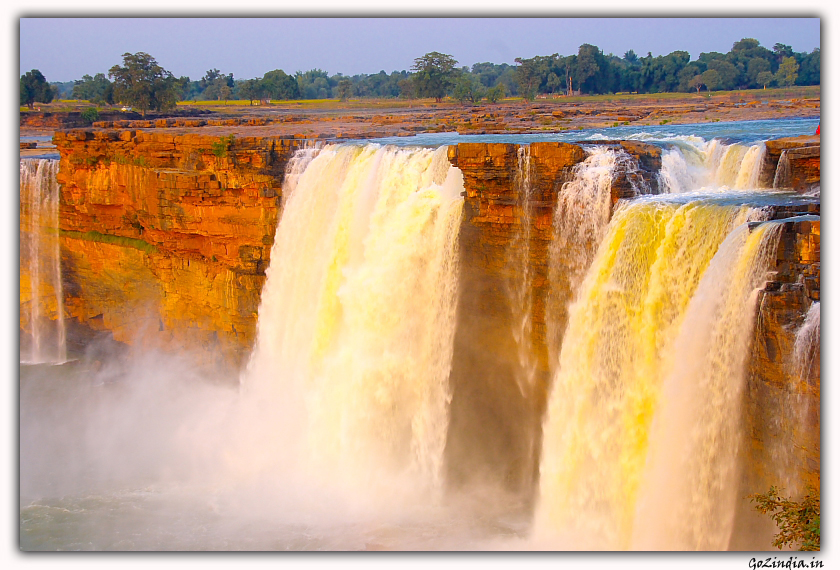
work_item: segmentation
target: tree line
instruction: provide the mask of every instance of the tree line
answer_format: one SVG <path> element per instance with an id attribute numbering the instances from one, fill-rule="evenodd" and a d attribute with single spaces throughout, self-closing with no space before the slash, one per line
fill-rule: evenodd
<path id="1" fill-rule="evenodd" d="M 516 65 L 485 62 L 460 67 L 451 55 L 433 51 L 417 58 L 409 70 L 347 76 L 340 73 L 331 75 L 319 68 L 287 75 L 281 68 L 269 71 L 259 78 L 239 80 L 216 69 L 208 70 L 202 78 L 177 77 L 161 67 L 151 55 L 143 52 L 123 54 L 123 65 L 115 65 L 109 71 L 62 84 L 49 84 L 37 69 L 21 76 L 21 105 L 33 106 L 34 102 L 48 102 L 58 96 L 87 100 L 97 104 L 128 104 L 143 112 L 150 110 L 165 111 L 174 107 L 177 101 L 273 100 L 375 98 L 454 98 L 462 102 L 497 101 L 506 96 L 518 96 L 528 99 L 549 95 L 682 92 L 764 88 L 769 86 L 820 85 L 820 48 L 809 53 L 794 52 L 790 46 L 777 43 L 769 50 L 751 37 L 734 43 L 728 53 L 708 52 L 691 61 L 688 52 L 678 50 L 663 56 L 639 56 L 629 49 L 622 57 L 607 54 L 592 44 L 582 44 L 576 54 L 565 56 L 555 54 L 515 59 Z"/>

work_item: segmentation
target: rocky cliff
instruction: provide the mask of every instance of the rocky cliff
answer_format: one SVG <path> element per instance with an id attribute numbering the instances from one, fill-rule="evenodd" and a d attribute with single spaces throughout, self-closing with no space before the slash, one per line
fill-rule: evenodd
<path id="1" fill-rule="evenodd" d="M 806 318 L 812 305 L 820 302 L 820 219 L 816 214 L 809 220 L 784 222 L 772 280 L 759 292 L 759 307 L 749 368 L 747 399 L 751 441 L 752 465 L 760 466 L 750 473 L 757 488 L 769 488 L 770 484 L 785 485 L 791 493 L 800 493 L 805 485 L 820 486 L 820 348 L 819 338 L 807 339 Z M 796 477 L 789 481 L 782 480 L 781 473 L 797 473 Z"/>
<path id="2" fill-rule="evenodd" d="M 150 343 L 162 347 L 185 347 L 207 353 L 220 363 L 239 365 L 249 349 L 255 333 L 257 308 L 280 208 L 282 180 L 286 161 L 301 142 L 268 137 L 246 138 L 183 135 L 127 130 L 74 131 L 58 132 L 53 139 L 61 155 L 58 181 L 62 185 L 60 207 L 61 252 L 67 318 L 90 330 L 110 330 L 117 341 Z"/>
<path id="3" fill-rule="evenodd" d="M 819 326 L 820 274 L 820 233 L 819 206 L 813 205 L 803 214 L 811 214 L 807 220 L 784 222 L 771 279 L 759 293 L 758 309 L 748 365 L 744 412 L 746 439 L 744 443 L 744 465 L 739 492 L 740 497 L 766 492 L 773 486 L 783 489 L 781 495 L 799 499 L 810 485 L 819 491 L 821 471 L 820 389 L 821 361 Z M 768 543 L 778 530 L 769 518 L 758 514 L 745 499 L 736 515 L 736 532 L 730 548 L 737 550 L 755 549 L 755 536 L 766 535 Z M 785 218 L 791 213 L 782 209 L 774 217 Z"/>

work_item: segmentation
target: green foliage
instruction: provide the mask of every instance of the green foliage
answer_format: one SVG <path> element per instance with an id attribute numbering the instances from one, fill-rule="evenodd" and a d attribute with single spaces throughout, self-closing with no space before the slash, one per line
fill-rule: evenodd
<path id="1" fill-rule="evenodd" d="M 109 163 L 112 161 L 118 164 L 122 165 L 126 165 L 144 167 L 148 167 L 149 164 L 145 157 L 142 156 L 134 158 L 133 159 L 122 154 L 116 154 L 109 160 L 103 161 Z"/>
<path id="2" fill-rule="evenodd" d="M 96 231 L 83 232 L 67 230 L 60 230 L 60 235 L 71 238 L 101 243 L 104 243 L 137 249 L 148 254 L 156 253 L 157 249 L 154 245 L 139 239 L 100 233 Z"/>
<path id="3" fill-rule="evenodd" d="M 751 87 L 760 87 L 765 85 L 758 81 L 758 76 L 763 73 L 770 73 L 771 66 L 769 60 L 759 57 L 755 57 L 749 61 L 747 68 L 747 77 Z"/>
<path id="4" fill-rule="evenodd" d="M 218 141 L 211 143 L 211 151 L 217 158 L 221 158 L 227 156 L 228 152 L 233 145 L 235 139 L 234 135 L 230 135 L 227 137 L 223 137 Z"/>
<path id="5" fill-rule="evenodd" d="M 292 76 L 286 74 L 283 70 L 278 69 L 265 73 L 261 81 L 261 85 L 266 96 L 272 99 L 284 100 L 299 99 L 301 94 L 297 80 Z"/>
<path id="6" fill-rule="evenodd" d="M 342 78 L 338 84 L 338 96 L 339 100 L 343 102 L 348 100 L 352 93 L 352 83 L 351 79 L 347 78 Z"/>
<path id="7" fill-rule="evenodd" d="M 250 79 L 238 84 L 237 97 L 248 100 L 252 105 L 254 100 L 262 99 L 264 95 L 265 90 L 260 80 Z"/>
<path id="8" fill-rule="evenodd" d="M 485 95 L 485 90 L 478 79 L 470 74 L 465 73 L 460 75 L 455 85 L 453 96 L 462 103 L 469 102 L 474 104 L 480 101 Z"/>
<path id="9" fill-rule="evenodd" d="M 763 71 L 757 74 L 756 79 L 757 84 L 761 86 L 765 89 L 768 85 L 772 85 L 775 80 L 774 76 L 771 72 L 767 71 Z"/>
<path id="10" fill-rule="evenodd" d="M 231 94 L 234 83 L 232 74 L 225 76 L 218 76 L 211 82 L 207 86 L 202 95 L 202 99 L 207 100 L 225 100 L 229 99 Z"/>
<path id="11" fill-rule="evenodd" d="M 89 75 L 84 75 L 82 80 L 75 80 L 72 92 L 72 98 L 77 99 L 86 100 L 96 104 L 113 104 L 113 100 L 114 86 L 103 73 L 97 73 L 93 78 Z"/>
<path id="12" fill-rule="evenodd" d="M 799 65 L 794 57 L 785 57 L 780 65 L 776 74 L 776 81 L 779 86 L 790 86 L 794 85 L 798 76 Z"/>
<path id="13" fill-rule="evenodd" d="M 764 514 L 769 514 L 776 524 L 779 531 L 774 538 L 773 545 L 780 549 L 789 546 L 799 545 L 799 550 L 806 551 L 820 550 L 820 496 L 817 490 L 809 486 L 803 499 L 798 502 L 780 496 L 780 489 L 774 486 L 766 493 L 749 495 L 750 500 L 755 503 L 755 509 Z"/>
<path id="14" fill-rule="evenodd" d="M 716 90 L 721 87 L 721 79 L 720 75 L 717 70 L 709 69 L 702 73 L 700 77 L 701 83 L 706 86 L 708 91 Z"/>
<path id="15" fill-rule="evenodd" d="M 820 48 L 816 48 L 809 54 L 795 54 L 796 59 L 799 64 L 798 76 L 796 82 L 797 85 L 820 85 L 820 71 L 821 63 Z"/>
<path id="16" fill-rule="evenodd" d="M 81 112 L 81 118 L 87 122 L 87 123 L 91 124 L 99 119 L 99 112 L 98 108 L 94 107 L 88 107 Z"/>
<path id="17" fill-rule="evenodd" d="M 27 106 L 30 110 L 34 108 L 34 102 L 49 103 L 53 100 L 55 93 L 41 72 L 37 69 L 33 69 L 20 77 L 20 106 Z"/>
<path id="18" fill-rule="evenodd" d="M 516 78 L 520 93 L 524 99 L 531 101 L 534 99 L 541 84 L 541 78 L 547 67 L 544 60 L 538 56 L 538 57 L 528 59 L 522 58 L 516 58 L 515 61 L 519 64 L 516 70 Z"/>
<path id="19" fill-rule="evenodd" d="M 709 71 L 713 71 L 717 72 L 718 82 L 717 86 L 711 87 L 707 82 L 707 86 L 711 90 L 719 89 L 728 90 L 732 90 L 738 85 L 739 77 L 739 71 L 732 63 L 718 58 L 709 64 Z"/>
<path id="20" fill-rule="evenodd" d="M 319 69 L 314 69 L 304 72 L 297 72 L 294 77 L 298 84 L 299 95 L 304 99 L 326 99 L 332 97 L 332 85 L 327 72 Z"/>
<path id="21" fill-rule="evenodd" d="M 149 110 L 165 111 L 174 108 L 178 95 L 178 83 L 171 73 L 159 66 L 154 58 L 145 52 L 139 52 L 135 54 L 123 53 L 123 66 L 115 65 L 109 71 L 109 77 L 114 78 L 114 99 L 132 106 L 140 110 L 143 115 Z"/>
<path id="22" fill-rule="evenodd" d="M 457 62 L 452 56 L 438 52 L 430 52 L 419 58 L 416 58 L 411 69 L 415 72 L 414 79 L 416 93 L 421 97 L 433 97 L 440 103 L 454 83 L 456 73 L 455 68 Z"/>
<path id="23" fill-rule="evenodd" d="M 49 82 L 54 94 L 53 100 L 64 99 L 79 99 L 73 96 L 73 89 L 76 81 L 58 82 L 51 81 Z"/>
<path id="24" fill-rule="evenodd" d="M 504 83 L 499 83 L 493 87 L 489 88 L 486 92 L 486 97 L 489 103 L 493 103 L 497 102 L 505 97 L 505 87 Z"/>

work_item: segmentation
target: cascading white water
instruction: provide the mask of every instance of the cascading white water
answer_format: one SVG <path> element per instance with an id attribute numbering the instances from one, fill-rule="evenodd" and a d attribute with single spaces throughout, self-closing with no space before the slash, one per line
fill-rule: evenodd
<path id="1" fill-rule="evenodd" d="M 611 191 L 616 169 L 621 152 L 602 146 L 587 148 L 587 158 L 574 167 L 574 176 L 572 180 L 564 184 L 558 195 L 558 201 L 554 215 L 554 240 L 551 250 L 550 263 L 561 263 L 556 272 L 562 273 L 569 282 L 572 290 L 576 290 L 594 255 L 596 249 L 603 237 L 610 219 L 612 206 Z M 566 255 L 570 251 L 574 251 L 575 255 Z"/>
<path id="2" fill-rule="evenodd" d="M 562 339 L 568 305 L 572 302 L 581 282 L 595 255 L 596 249 L 603 238 L 610 220 L 612 205 L 612 188 L 618 165 L 626 166 L 630 156 L 625 152 L 604 146 L 587 147 L 587 158 L 575 166 L 572 180 L 564 184 L 559 192 L 553 218 L 553 240 L 549 250 L 549 275 L 551 290 L 547 306 L 547 325 L 549 340 L 549 351 L 554 361 Z"/>
<path id="3" fill-rule="evenodd" d="M 651 419 L 656 408 L 658 391 L 679 354 L 674 345 L 680 332 L 697 326 L 685 316 L 700 282 L 725 235 L 757 214 L 746 207 L 720 206 L 701 201 L 682 203 L 640 199 L 620 205 L 572 306 L 552 390 L 544 430 L 543 456 L 540 473 L 540 504 L 535 525 L 539 536 L 555 535 L 572 537 L 573 548 L 622 549 L 631 546 L 635 501 L 645 461 Z"/>
<path id="4" fill-rule="evenodd" d="M 662 154 L 662 168 L 660 174 L 660 186 L 665 193 L 678 193 L 702 191 L 741 190 L 753 190 L 758 188 L 761 170 L 766 150 L 764 143 L 755 144 L 748 147 L 737 143 L 728 145 L 716 139 L 707 142 L 693 138 L 684 141 L 680 141 Z"/>
<path id="5" fill-rule="evenodd" d="M 784 188 L 789 184 L 790 172 L 790 162 L 787 151 L 786 149 L 781 152 L 774 175 L 773 188 Z"/>
<path id="6" fill-rule="evenodd" d="M 66 341 L 58 232 L 58 217 L 59 189 L 56 179 L 59 161 L 50 159 L 21 159 L 20 164 L 20 191 L 21 221 L 20 230 L 21 264 L 25 271 L 21 271 L 22 298 L 28 289 L 29 302 L 21 305 L 21 311 L 28 311 L 28 317 L 22 315 L 27 324 L 27 346 L 21 348 L 20 361 L 28 363 L 61 363 L 66 361 Z"/>
<path id="7" fill-rule="evenodd" d="M 650 447 L 644 480 L 637 506 L 632 545 L 635 549 L 726 550 L 733 530 L 739 478 L 738 456 L 743 438 L 741 405 L 745 382 L 745 367 L 754 321 L 758 289 L 765 283 L 770 262 L 776 251 L 781 225 L 767 222 L 751 231 L 745 223 L 731 232 L 710 265 L 687 309 L 683 326 L 675 340 L 673 350 L 680 363 L 671 365 L 663 384 L 650 433 Z"/>
<path id="8" fill-rule="evenodd" d="M 447 162 L 446 149 L 401 149 L 369 145 L 363 146 L 330 146 L 295 159 L 287 186 L 284 210 L 277 231 L 260 308 L 256 346 L 242 380 L 244 396 L 272 408 L 283 402 L 284 417 L 277 419 L 279 428 L 304 450 L 295 460 L 311 462 L 371 491 L 376 477 L 401 475 L 433 490 L 440 488 L 443 452 L 447 428 L 448 378 L 451 363 L 457 284 L 457 240 L 463 202 L 461 173 Z"/>

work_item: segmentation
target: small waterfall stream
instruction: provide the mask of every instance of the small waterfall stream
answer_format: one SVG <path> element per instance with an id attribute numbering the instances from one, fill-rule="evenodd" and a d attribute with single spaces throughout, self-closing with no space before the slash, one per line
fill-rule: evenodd
<path id="1" fill-rule="evenodd" d="M 50 159 L 22 159 L 20 163 L 21 208 L 20 240 L 21 266 L 26 267 L 26 271 L 22 273 L 21 290 L 22 304 L 21 324 L 27 335 L 22 338 L 20 360 L 27 363 L 62 363 L 67 359 L 58 229 L 59 188 L 56 179 L 59 161 Z M 28 296 L 28 302 L 23 303 L 23 296 Z"/>

